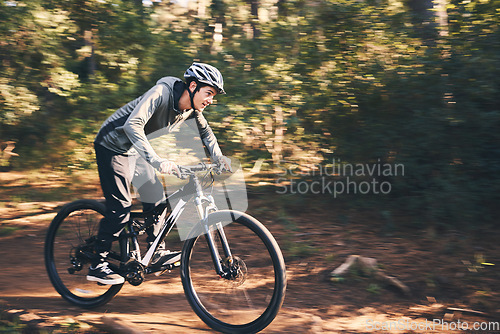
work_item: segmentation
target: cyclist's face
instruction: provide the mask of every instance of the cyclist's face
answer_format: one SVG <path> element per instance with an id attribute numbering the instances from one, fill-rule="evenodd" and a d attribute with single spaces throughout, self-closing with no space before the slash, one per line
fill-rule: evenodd
<path id="1" fill-rule="evenodd" d="M 199 91 L 195 93 L 193 100 L 194 108 L 200 111 L 202 111 L 208 106 L 213 103 L 213 99 L 214 97 L 217 93 L 215 89 L 213 87 L 209 86 L 205 86 L 199 89 Z"/>

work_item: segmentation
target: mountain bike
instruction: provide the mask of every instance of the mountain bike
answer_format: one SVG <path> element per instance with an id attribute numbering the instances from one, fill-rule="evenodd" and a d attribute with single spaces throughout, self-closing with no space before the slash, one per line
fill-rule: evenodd
<path id="1" fill-rule="evenodd" d="M 143 283 L 148 274 L 159 274 L 179 268 L 185 295 L 195 313 L 210 327 L 218 331 L 229 333 L 255 333 L 265 328 L 274 320 L 284 301 L 286 286 L 286 275 L 284 259 L 276 240 L 263 224 L 246 213 L 233 210 L 218 210 L 212 195 L 206 190 L 213 186 L 214 174 L 221 173 L 219 164 L 202 164 L 191 166 L 179 166 L 181 173 L 180 178 L 188 179 L 187 184 L 169 196 L 166 203 L 161 204 L 148 213 L 132 211 L 129 220 L 117 237 L 118 241 L 106 258 L 110 267 L 132 285 L 137 286 Z M 93 308 L 106 304 L 119 292 L 123 285 L 103 285 L 88 281 L 86 277 L 91 260 L 97 255 L 94 249 L 100 220 L 104 217 L 105 205 L 97 200 L 77 200 L 63 206 L 51 223 L 45 241 L 45 262 L 48 275 L 55 289 L 66 301 L 83 308 Z M 183 244 L 179 261 L 153 264 L 151 260 L 161 243 L 172 230 L 190 199 L 196 208 L 199 220 L 192 228 Z M 148 250 L 142 255 L 138 237 L 153 223 L 161 224 L 161 230 Z M 172 210 L 169 203 L 176 203 Z"/>

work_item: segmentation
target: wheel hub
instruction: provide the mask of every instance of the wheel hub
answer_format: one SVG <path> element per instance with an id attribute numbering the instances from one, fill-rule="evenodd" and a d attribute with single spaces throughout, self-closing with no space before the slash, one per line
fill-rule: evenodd
<path id="1" fill-rule="evenodd" d="M 240 258 L 235 256 L 236 257 L 231 257 L 223 260 L 223 266 L 225 274 L 222 277 L 229 281 L 233 287 L 241 286 L 245 282 L 247 275 L 247 267 L 244 261 Z"/>

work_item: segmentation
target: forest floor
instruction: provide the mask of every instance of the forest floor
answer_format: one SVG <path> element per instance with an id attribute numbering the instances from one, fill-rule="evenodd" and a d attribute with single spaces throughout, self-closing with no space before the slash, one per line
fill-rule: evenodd
<path id="1" fill-rule="evenodd" d="M 331 205 L 307 197 L 299 198 L 266 192 L 249 192 L 249 207 L 247 212 L 265 224 L 280 244 L 286 260 L 288 283 L 285 302 L 279 315 L 262 333 L 459 333 L 463 332 L 500 333 L 500 231 L 491 229 L 470 231 L 423 229 L 405 227 L 389 229 L 380 214 L 369 210 L 340 205 L 332 198 Z M 0 332 L 24 333 L 103 333 L 111 330 L 105 325 L 113 322 L 127 326 L 129 333 L 204 333 L 212 331 L 193 313 L 183 294 L 179 273 L 175 271 L 150 280 L 137 287 L 127 284 L 111 302 L 97 309 L 85 310 L 70 305 L 59 296 L 50 283 L 44 267 L 43 250 L 46 231 L 58 208 L 66 202 L 80 198 L 100 198 L 101 194 L 96 176 L 90 173 L 72 176 L 56 172 L 0 172 Z M 409 296 L 356 270 L 342 279 L 332 281 L 330 273 L 347 259 L 350 254 L 375 258 L 386 273 L 397 278 L 410 288 Z M 172 289 L 160 295 L 154 289 L 156 279 L 168 280 Z M 394 226 L 406 226 L 398 223 L 406 218 L 393 215 Z"/>

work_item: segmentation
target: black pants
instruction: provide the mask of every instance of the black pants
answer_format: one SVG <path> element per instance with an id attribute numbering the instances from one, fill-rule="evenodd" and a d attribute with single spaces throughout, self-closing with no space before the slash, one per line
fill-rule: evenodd
<path id="1" fill-rule="evenodd" d="M 123 228 L 125 223 L 129 220 L 132 203 L 132 195 L 131 197 L 132 184 L 137 188 L 144 211 L 150 211 L 157 205 L 165 200 L 164 190 L 161 182 L 157 177 L 152 166 L 147 163 L 143 158 L 138 155 L 123 155 L 112 151 L 99 144 L 95 144 L 96 157 L 101 186 L 106 202 L 106 208 L 105 217 L 100 223 L 98 234 L 98 238 L 99 242 L 97 248 L 98 253 L 110 251 L 112 242 Z M 155 231 L 159 226 L 154 225 L 146 231 L 148 235 L 148 242 L 152 242 L 159 231 Z"/>

